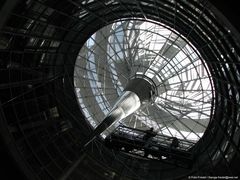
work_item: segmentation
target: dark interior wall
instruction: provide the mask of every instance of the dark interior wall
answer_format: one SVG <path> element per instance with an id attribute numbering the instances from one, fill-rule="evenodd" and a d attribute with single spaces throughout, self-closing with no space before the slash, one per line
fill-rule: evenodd
<path id="1" fill-rule="evenodd" d="M 10 142 L 8 140 L 7 142 L 4 136 L 0 136 L 0 178 L 3 179 L 9 179 L 9 180 L 18 178 L 19 179 L 23 180 L 27 180 L 27 178 L 24 173 L 20 170 L 18 165 L 17 165 L 16 161 L 12 156 L 12 155 L 9 151 L 9 147 L 6 145 Z M 6 21 L 9 16 L 8 17 L 9 12 L 11 12 L 17 1 L 9 1 L 5 0 L 1 2 L 0 7 L 0 18 L 1 16 L 0 25 L 0 29 L 2 28 Z M 1 131 L 3 130 L 4 126 L 2 122 L 3 117 L 1 111 L 0 115 L 1 123 L 0 127 Z"/>
<path id="2" fill-rule="evenodd" d="M 1 136 L 0 143 L 1 144 L 0 151 L 0 160 L 1 158 L 0 167 L 0 175 L 1 179 L 11 180 L 14 179 L 27 180 L 27 178 L 24 174 L 19 168 L 15 161 L 17 161 L 11 156 L 13 155 L 9 153 L 9 149 L 5 146 L 5 143 Z"/>
<path id="3" fill-rule="evenodd" d="M 13 177 L 17 174 L 18 177 L 20 177 L 24 178 L 24 176 L 22 176 L 22 174 L 18 169 L 14 159 L 5 152 L 8 152 L 8 148 L 6 146 L 2 146 L 1 150 L 2 152 L 1 154 L 3 159 L 2 164 L 4 168 L 1 168 L 2 174 L 6 175 L 7 177 L 7 179 L 13 179 Z M 220 3 L 219 5 L 219 9 L 221 10 L 234 25 L 237 28 L 239 28 L 238 18 L 236 18 L 237 16 L 237 12 L 238 12 L 236 8 L 238 6 L 234 6 L 237 4 L 231 3 L 227 4 L 227 5 Z M 68 46 L 66 45 L 67 46 L 61 46 L 63 47 L 59 49 L 63 52 L 64 52 Z M 216 2 L 217 1 L 213 2 L 216 6 L 217 7 L 218 7 L 218 3 Z M 64 96 L 64 93 L 60 93 L 59 97 L 62 96 Z M 66 102 L 70 99 L 65 99 L 65 103 Z M 68 38 L 74 38 L 69 36 Z M 95 27 L 96 29 L 99 27 Z M 86 32 L 87 34 L 87 29 Z M 68 58 L 71 59 L 73 58 Z M 10 173 L 13 172 L 15 173 Z M 91 34 L 90 32 L 89 34 Z M 56 85 L 55 83 L 54 85 Z M 63 100 L 64 102 L 64 99 Z"/>
<path id="4" fill-rule="evenodd" d="M 229 20 L 234 27 L 238 29 L 238 32 L 240 29 L 240 24 L 238 18 L 239 20 L 240 15 L 238 2 L 237 1 L 227 2 L 223 0 L 218 1 L 210 0 L 208 1 L 211 2 L 219 11 L 223 13 L 225 17 Z"/>

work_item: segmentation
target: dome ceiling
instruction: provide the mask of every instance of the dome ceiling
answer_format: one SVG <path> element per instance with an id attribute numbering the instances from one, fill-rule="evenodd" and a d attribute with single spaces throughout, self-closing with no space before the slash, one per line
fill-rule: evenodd
<path id="1" fill-rule="evenodd" d="M 196 142 L 201 138 L 209 123 L 211 114 L 213 94 L 213 89 L 207 67 L 205 66 L 204 61 L 199 53 L 188 40 L 172 29 L 164 25 L 140 20 L 123 20 L 108 25 L 93 34 L 86 42 L 79 53 L 75 64 L 74 79 L 76 95 L 82 110 L 88 122 L 95 128 L 104 119 L 111 109 L 119 96 L 121 96 L 126 85 L 131 79 L 144 77 L 150 79 L 154 84 L 155 91 L 150 101 L 145 103 L 135 112 L 119 122 L 116 123 L 108 129 L 105 135 L 110 132 L 120 124 L 130 127 L 140 129 L 146 129 L 152 127 L 160 134 Z"/>

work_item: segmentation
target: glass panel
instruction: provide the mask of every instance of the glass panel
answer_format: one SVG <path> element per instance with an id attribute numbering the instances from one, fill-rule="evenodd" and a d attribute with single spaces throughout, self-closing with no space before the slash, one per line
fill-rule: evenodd
<path id="1" fill-rule="evenodd" d="M 129 21 L 127 20 L 113 23 L 99 30 L 90 37 L 80 51 L 75 66 L 75 88 L 76 88 L 80 106 L 85 108 L 84 113 L 91 125 L 95 127 L 100 123 L 113 107 L 119 96 L 121 96 L 127 83 L 132 77 L 141 75 L 151 79 L 156 86 L 156 91 L 151 103 L 143 105 L 135 112 L 131 115 L 122 119 L 121 123 L 127 126 L 140 129 L 145 129 L 151 127 L 160 134 L 196 142 L 202 137 L 210 120 L 212 98 L 212 93 L 211 78 L 208 74 L 208 70 L 203 63 L 203 60 L 196 49 L 192 44 L 170 28 L 164 25 L 141 21 L 133 20 Z"/>

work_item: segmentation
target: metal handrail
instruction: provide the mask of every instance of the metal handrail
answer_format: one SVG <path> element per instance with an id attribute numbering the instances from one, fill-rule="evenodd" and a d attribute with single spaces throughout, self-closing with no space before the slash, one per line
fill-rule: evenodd
<path id="1" fill-rule="evenodd" d="M 115 129 L 112 133 L 114 135 L 121 136 L 119 137 L 124 137 L 128 139 L 140 141 L 143 141 L 143 137 L 146 133 L 146 131 L 145 130 L 137 129 L 129 127 L 122 125 L 117 126 Z M 170 147 L 173 137 L 166 136 L 164 135 L 156 134 L 156 136 L 152 138 L 151 142 L 151 145 L 158 146 Z M 187 151 L 193 146 L 195 145 L 195 143 L 190 141 L 179 139 L 178 138 L 179 144 L 179 145 L 176 149 L 180 150 Z"/>

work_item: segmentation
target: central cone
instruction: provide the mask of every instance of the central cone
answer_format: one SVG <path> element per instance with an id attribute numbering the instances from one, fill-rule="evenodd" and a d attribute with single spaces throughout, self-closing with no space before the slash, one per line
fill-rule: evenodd
<path id="1" fill-rule="evenodd" d="M 101 123 L 96 128 L 91 135 L 88 141 L 84 146 L 87 146 L 95 137 L 99 135 L 104 131 L 110 126 L 115 123 L 125 118 L 133 113 L 138 110 L 141 106 L 143 104 L 150 101 L 152 97 L 155 92 L 153 91 L 154 87 L 153 83 L 149 80 L 145 78 L 134 78 L 129 81 L 126 86 L 122 94 L 118 99 L 111 110 Z"/>

